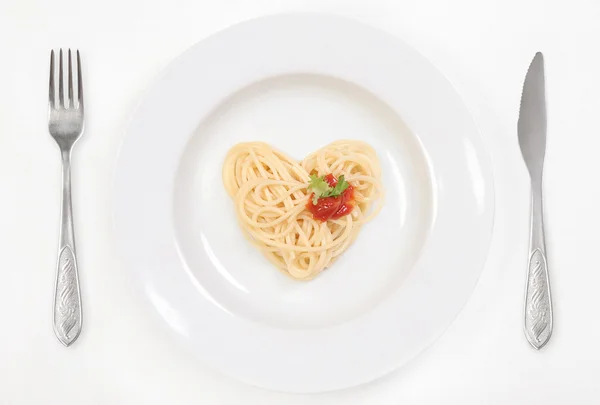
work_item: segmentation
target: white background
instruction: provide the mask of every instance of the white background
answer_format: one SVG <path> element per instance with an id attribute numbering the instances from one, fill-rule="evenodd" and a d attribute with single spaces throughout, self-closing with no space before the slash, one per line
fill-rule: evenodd
<path id="1" fill-rule="evenodd" d="M 160 1 L 4 0 L 0 1 L 0 251 L 0 404 L 303 404 L 531 404 L 600 403 L 600 324 L 598 320 L 600 273 L 597 259 L 600 219 L 599 142 L 600 88 L 600 3 L 594 0 L 549 1 L 545 0 L 180 0 Z M 428 57 L 456 87 L 477 120 L 494 165 L 497 200 L 495 231 L 488 261 L 472 297 L 455 322 L 437 343 L 407 366 L 372 384 L 339 392 L 300 396 L 271 392 L 247 386 L 211 371 L 189 355 L 157 320 L 117 257 L 112 226 L 113 191 L 112 182 L 118 149 L 128 117 L 147 86 L 174 57 L 199 40 L 224 27 L 252 17 L 288 11 L 324 11 L 352 17 L 391 32 Z M 51 324 L 51 308 L 59 219 L 60 162 L 57 148 L 45 129 L 49 48 L 81 48 L 85 69 L 87 132 L 74 151 L 74 196 L 76 231 L 85 316 L 83 335 L 67 350 L 54 337 Z M 529 61 L 537 49 L 546 55 L 549 126 L 545 179 L 547 244 L 555 308 L 555 335 L 541 353 L 530 348 L 522 333 L 522 308 L 528 235 L 528 179 L 517 144 L 516 127 L 521 84 Z"/>

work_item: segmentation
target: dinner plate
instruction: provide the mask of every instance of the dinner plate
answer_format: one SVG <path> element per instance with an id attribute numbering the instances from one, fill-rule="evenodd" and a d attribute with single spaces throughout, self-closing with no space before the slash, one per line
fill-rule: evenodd
<path id="1" fill-rule="evenodd" d="M 493 182 L 489 161 L 473 118 L 450 83 L 425 58 L 393 36 L 343 17 L 307 14 L 287 14 L 260 18 L 235 25 L 199 42 L 171 63 L 146 94 L 134 113 L 120 153 L 116 177 L 116 223 L 120 245 L 128 267 L 162 321 L 205 363 L 244 382 L 280 391 L 313 392 L 339 389 L 364 383 L 384 375 L 415 357 L 443 333 L 464 305 L 476 283 L 487 254 L 493 220 Z M 362 139 L 373 146 L 381 161 L 385 198 L 382 212 L 364 227 L 351 247 L 328 269 L 310 282 L 295 281 L 279 272 L 243 236 L 221 178 L 223 160 L 229 148 L 241 141 L 264 141 L 298 159 L 336 139 Z"/>

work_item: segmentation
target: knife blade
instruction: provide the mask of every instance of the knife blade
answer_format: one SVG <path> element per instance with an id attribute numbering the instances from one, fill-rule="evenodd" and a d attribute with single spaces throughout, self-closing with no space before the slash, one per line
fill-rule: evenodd
<path id="1" fill-rule="evenodd" d="M 530 345 L 539 351 L 550 339 L 553 327 L 553 312 L 545 243 L 543 216 L 543 194 L 542 177 L 546 143 L 546 131 L 547 127 L 546 116 L 545 82 L 544 61 L 542 53 L 538 52 L 533 59 L 527 72 L 523 87 L 518 124 L 518 137 L 522 155 L 530 175 L 531 187 L 530 239 L 524 310 L 524 333 Z"/>

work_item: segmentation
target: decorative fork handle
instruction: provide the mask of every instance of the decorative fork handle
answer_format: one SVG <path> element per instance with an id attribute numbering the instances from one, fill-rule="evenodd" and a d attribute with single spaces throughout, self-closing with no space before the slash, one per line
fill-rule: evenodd
<path id="1" fill-rule="evenodd" d="M 80 334 L 82 326 L 82 319 L 81 298 L 78 275 L 74 239 L 71 197 L 70 150 L 62 150 L 62 194 L 61 227 L 54 299 L 54 312 L 53 319 L 55 335 L 63 345 L 68 346 L 74 342 Z"/>
<path id="2" fill-rule="evenodd" d="M 541 349 L 551 337 L 553 325 L 553 312 L 545 246 L 543 218 L 543 203 L 541 178 L 535 185 L 532 181 L 531 210 L 531 227 L 528 268 L 525 299 L 524 330 L 527 340 L 537 350 Z"/>

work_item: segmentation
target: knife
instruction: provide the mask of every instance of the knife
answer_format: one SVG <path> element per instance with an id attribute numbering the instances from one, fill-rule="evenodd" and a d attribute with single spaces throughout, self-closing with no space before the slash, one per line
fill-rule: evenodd
<path id="1" fill-rule="evenodd" d="M 518 138 L 522 154 L 530 176 L 531 184 L 531 206 L 530 239 L 524 313 L 524 333 L 530 344 L 537 350 L 541 349 L 550 339 L 553 327 L 553 313 L 544 234 L 543 213 L 542 175 L 546 143 L 546 112 L 545 93 L 544 60 L 542 53 L 537 52 L 529 67 L 523 87 L 518 124 Z"/>

